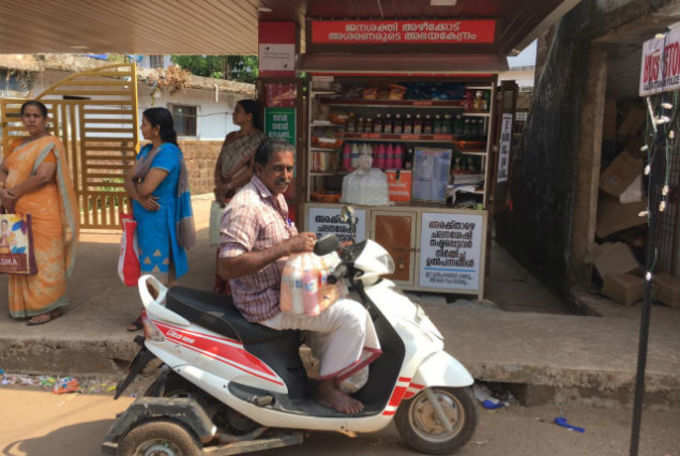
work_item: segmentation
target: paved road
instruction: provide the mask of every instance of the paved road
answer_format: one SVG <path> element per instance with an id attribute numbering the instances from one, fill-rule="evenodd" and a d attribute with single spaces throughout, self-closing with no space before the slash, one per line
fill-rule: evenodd
<path id="1" fill-rule="evenodd" d="M 124 409 L 133 399 L 127 397 L 114 402 L 111 396 L 95 395 L 74 395 L 58 396 L 50 393 L 23 388 L 2 387 L 0 393 L 0 456 L 99 456 L 99 445 L 116 414 Z M 571 432 L 546 422 L 559 414 L 560 410 L 555 405 L 529 408 L 516 406 L 499 411 L 480 410 L 480 425 L 471 442 L 458 455 L 463 456 L 618 456 L 628 455 L 630 418 L 630 410 L 595 409 L 570 407 L 561 411 L 571 423 L 586 427 L 586 434 Z M 391 426 L 379 433 L 351 439 L 339 434 L 322 433 L 314 434 L 301 446 L 258 453 L 257 456 L 354 455 L 371 456 L 406 455 L 412 453 L 400 445 L 396 430 Z M 666 412 L 645 411 L 640 456 L 680 456 L 680 411 Z"/>

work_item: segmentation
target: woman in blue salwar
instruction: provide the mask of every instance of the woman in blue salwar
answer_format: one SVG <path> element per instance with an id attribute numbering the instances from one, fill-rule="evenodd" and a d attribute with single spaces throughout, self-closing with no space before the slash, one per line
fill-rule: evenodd
<path id="1" fill-rule="evenodd" d="M 132 201 L 134 219 L 137 223 L 137 238 L 139 250 L 139 258 L 142 274 L 152 274 L 167 285 L 172 285 L 174 281 L 187 273 L 188 265 L 186 250 L 195 243 L 195 235 L 187 173 L 182 152 L 178 147 L 172 117 L 166 108 L 151 108 L 144 111 L 141 127 L 143 138 L 152 141 L 143 147 L 137 157 L 135 165 L 127 174 L 125 180 L 125 187 Z M 131 331 L 141 329 L 141 320 L 137 318 L 127 329 Z"/>

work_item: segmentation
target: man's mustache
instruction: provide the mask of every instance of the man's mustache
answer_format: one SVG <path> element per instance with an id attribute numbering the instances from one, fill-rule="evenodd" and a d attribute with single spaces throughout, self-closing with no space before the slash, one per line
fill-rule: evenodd
<path id="1" fill-rule="evenodd" d="M 284 185 L 288 185 L 290 184 L 290 180 L 286 179 L 280 179 L 276 181 L 276 185 L 280 186 Z"/>

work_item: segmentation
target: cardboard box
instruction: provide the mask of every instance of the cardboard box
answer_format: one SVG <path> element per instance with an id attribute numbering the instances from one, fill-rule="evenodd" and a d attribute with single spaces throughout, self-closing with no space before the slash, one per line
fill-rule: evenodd
<path id="1" fill-rule="evenodd" d="M 635 203 L 643 201 L 644 196 L 642 174 L 637 176 L 637 177 L 624 192 L 619 195 L 619 202 L 623 204 Z"/>
<path id="2" fill-rule="evenodd" d="M 629 306 L 642 299 L 644 295 L 644 289 L 645 283 L 644 279 L 629 273 L 622 274 L 609 274 L 604 277 L 604 285 L 602 289 L 602 294 L 612 299 L 616 302 L 624 305 Z"/>
<path id="3" fill-rule="evenodd" d="M 660 273 L 655 275 L 653 281 L 656 299 L 666 305 L 673 307 L 680 307 L 680 278 L 673 276 L 668 273 Z"/>
<path id="4" fill-rule="evenodd" d="M 386 172 L 388 180 L 389 197 L 390 201 L 399 202 L 410 202 L 412 194 L 412 171 L 408 170 L 388 170 Z"/>
<path id="5" fill-rule="evenodd" d="M 639 217 L 639 213 L 647 209 L 647 202 L 645 201 L 635 203 L 621 204 L 618 199 L 605 195 L 601 195 L 598 206 L 597 227 L 596 233 L 598 238 L 604 238 L 613 233 L 636 226 L 642 225 L 647 223 L 647 217 Z"/>
<path id="6" fill-rule="evenodd" d="M 642 160 L 633 156 L 630 152 L 624 149 L 614 160 L 606 170 L 601 173 L 599 188 L 606 193 L 612 196 L 618 197 L 622 194 L 633 184 L 637 177 L 641 175 L 644 166 Z"/>
<path id="7" fill-rule="evenodd" d="M 599 274 L 603 279 L 609 276 L 621 275 L 637 269 L 639 265 L 632 252 L 629 246 L 622 242 L 612 243 L 596 244 L 593 249 L 593 263 Z"/>

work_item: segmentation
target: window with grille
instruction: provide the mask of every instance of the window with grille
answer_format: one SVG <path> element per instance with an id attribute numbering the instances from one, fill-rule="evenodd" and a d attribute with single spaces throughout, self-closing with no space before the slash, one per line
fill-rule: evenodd
<path id="1" fill-rule="evenodd" d="M 149 63 L 151 68 L 163 68 L 163 56 L 161 55 L 150 55 L 149 58 Z"/>
<path id="2" fill-rule="evenodd" d="M 170 110 L 173 117 L 175 129 L 178 136 L 197 136 L 197 110 L 196 106 L 180 105 L 170 105 Z"/>

